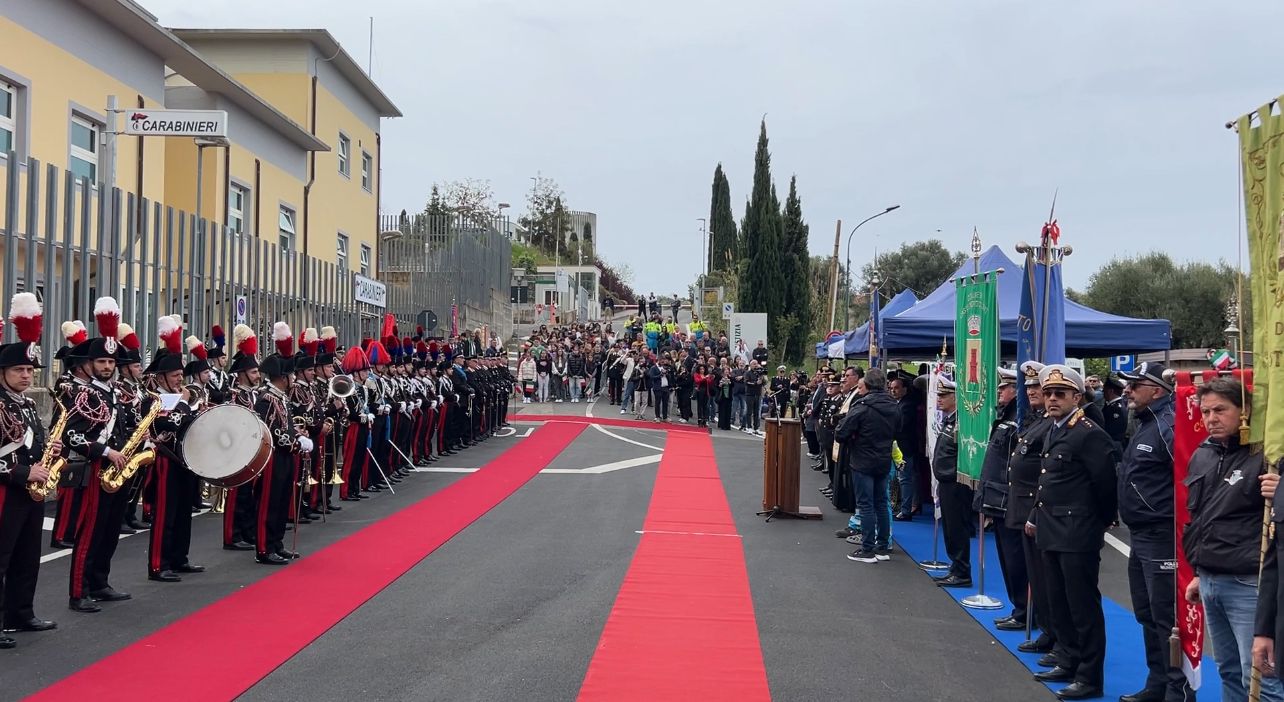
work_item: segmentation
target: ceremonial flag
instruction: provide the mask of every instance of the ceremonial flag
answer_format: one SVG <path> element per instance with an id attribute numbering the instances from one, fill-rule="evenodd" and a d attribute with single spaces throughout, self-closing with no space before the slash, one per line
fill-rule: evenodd
<path id="1" fill-rule="evenodd" d="M 457 304 L 452 303 L 451 308 L 451 338 L 458 336 L 459 332 L 459 321 L 458 308 Z"/>
<path id="2" fill-rule="evenodd" d="M 1267 461 L 1273 464 L 1284 455 L 1284 402 L 1267 403 L 1275 387 L 1284 393 L 1284 243 L 1281 239 L 1281 216 L 1284 207 L 1284 117 L 1273 114 L 1273 102 L 1257 110 L 1257 126 L 1253 125 L 1252 115 L 1242 116 L 1236 125 L 1240 140 L 1249 255 L 1249 280 L 1251 285 L 1253 340 L 1252 347 L 1255 389 L 1250 425 L 1250 443 L 1262 442 Z"/>
<path id="3" fill-rule="evenodd" d="M 1017 325 L 1017 356 L 1018 368 L 1026 361 L 1034 360 L 1045 364 L 1065 363 L 1065 328 L 1064 295 L 1062 279 L 1062 250 L 1054 244 L 1060 233 L 1057 223 L 1053 220 L 1044 225 L 1041 244 L 1027 251 L 1022 280 L 1022 288 Z M 1017 421 L 1020 426 L 1030 409 L 1028 398 L 1024 392 L 1017 392 Z"/>
<path id="4" fill-rule="evenodd" d="M 943 414 L 936 406 L 937 390 L 941 376 L 946 372 L 944 342 L 942 351 L 930 369 L 928 379 L 928 394 L 927 405 L 925 409 L 927 418 L 926 443 L 926 452 L 930 462 L 934 457 L 934 451 L 944 418 Z M 941 519 L 941 512 L 937 480 L 934 472 L 929 471 L 931 482 L 931 495 L 934 507 L 934 519 Z"/>
<path id="5" fill-rule="evenodd" d="M 997 273 L 986 272 L 962 277 L 956 281 L 955 374 L 957 404 L 958 482 L 974 487 L 979 481 L 992 423 L 996 415 L 999 350 L 999 320 L 997 296 Z"/>

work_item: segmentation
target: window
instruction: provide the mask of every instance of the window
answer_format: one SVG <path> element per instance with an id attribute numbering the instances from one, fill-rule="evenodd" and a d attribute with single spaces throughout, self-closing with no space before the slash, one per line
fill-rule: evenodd
<path id="1" fill-rule="evenodd" d="M 71 125 L 70 170 L 77 179 L 87 178 L 92 182 L 98 181 L 98 137 L 101 126 L 78 115 L 73 115 Z"/>
<path id="2" fill-rule="evenodd" d="M 339 134 L 338 159 L 338 169 L 340 173 L 346 177 L 350 177 L 350 156 L 351 146 L 350 139 L 345 135 Z"/>
<path id="3" fill-rule="evenodd" d="M 245 232 L 245 225 L 249 203 L 249 190 L 242 186 L 232 183 L 229 189 L 228 218 L 228 229 L 238 237 Z"/>
<path id="4" fill-rule="evenodd" d="M 337 261 L 339 268 L 343 270 L 347 270 L 349 266 L 348 261 L 349 241 L 346 235 L 339 233 L 337 237 L 337 245 L 336 249 Z"/>
<path id="5" fill-rule="evenodd" d="M 371 250 L 368 245 L 362 244 L 360 250 L 359 272 L 362 276 L 370 276 L 370 266 Z"/>
<path id="6" fill-rule="evenodd" d="M 292 250 L 296 231 L 295 228 L 295 211 L 288 207 L 282 205 L 280 209 L 279 220 L 279 245 L 283 253 Z"/>
<path id="7" fill-rule="evenodd" d="M 373 160 L 371 155 L 367 152 L 362 152 L 362 187 L 368 192 L 372 192 L 372 182 Z"/>
<path id="8" fill-rule="evenodd" d="M 0 79 L 0 156 L 7 156 L 9 151 L 16 149 L 18 92 L 16 87 Z"/>

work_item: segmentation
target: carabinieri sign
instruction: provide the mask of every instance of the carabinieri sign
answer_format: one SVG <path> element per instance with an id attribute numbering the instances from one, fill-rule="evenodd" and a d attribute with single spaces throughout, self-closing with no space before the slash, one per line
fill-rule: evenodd
<path id="1" fill-rule="evenodd" d="M 125 115 L 124 134 L 139 136 L 179 136 L 202 137 L 227 137 L 227 112 L 219 110 L 177 110 L 155 109 L 132 109 L 120 111 Z"/>

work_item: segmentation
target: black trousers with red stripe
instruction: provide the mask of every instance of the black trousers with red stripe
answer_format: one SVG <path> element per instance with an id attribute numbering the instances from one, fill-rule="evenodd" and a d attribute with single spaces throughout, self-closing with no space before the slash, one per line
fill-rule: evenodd
<path id="1" fill-rule="evenodd" d="M 84 488 L 84 505 L 75 534 L 75 544 L 71 560 L 71 574 L 68 594 L 73 598 L 81 598 L 108 587 L 112 559 L 115 554 L 129 496 L 122 490 L 115 493 L 106 493 L 100 485 L 100 464 L 96 460 L 92 465 L 89 485 Z"/>
<path id="2" fill-rule="evenodd" d="M 367 459 L 366 446 L 368 431 L 366 425 L 353 423 L 345 429 L 342 447 L 344 463 L 341 472 L 341 476 L 344 481 L 340 488 L 340 499 L 348 499 L 360 492 L 360 482 Z"/>
<path id="3" fill-rule="evenodd" d="M 238 487 L 226 489 L 223 519 L 223 541 L 225 546 L 238 542 L 254 543 L 255 539 L 255 526 L 256 504 L 254 497 L 255 481 L 251 481 Z"/>
<path id="4" fill-rule="evenodd" d="M 6 626 L 26 622 L 34 618 L 33 605 L 39 570 L 44 507 L 43 503 L 33 500 L 22 486 L 0 483 L 0 591 L 3 601 L 3 621 Z"/>
<path id="5" fill-rule="evenodd" d="M 260 477 L 257 490 L 256 539 L 256 553 L 262 557 L 281 550 L 285 547 L 283 542 L 293 488 L 293 481 L 295 466 L 295 454 L 287 450 L 278 448 L 274 453 L 269 466 Z"/>
<path id="6" fill-rule="evenodd" d="M 59 487 L 56 494 L 57 503 L 51 540 L 68 542 L 74 540 L 77 526 L 83 509 L 83 501 L 84 489 L 77 487 Z"/>
<path id="7" fill-rule="evenodd" d="M 156 486 L 156 500 L 153 507 L 154 520 L 149 539 L 148 572 L 154 574 L 188 564 L 188 555 L 191 540 L 192 508 L 195 504 L 197 494 L 194 487 L 198 485 L 198 479 L 183 463 L 158 454 L 152 469 Z"/>

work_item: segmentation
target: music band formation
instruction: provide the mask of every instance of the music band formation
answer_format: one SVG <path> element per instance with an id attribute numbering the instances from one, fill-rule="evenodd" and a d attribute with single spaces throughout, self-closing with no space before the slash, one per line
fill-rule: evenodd
<path id="1" fill-rule="evenodd" d="M 61 324 L 65 344 L 53 355 L 63 366 L 53 388 L 53 418 L 47 431 L 27 391 L 40 365 L 41 307 L 33 293 L 18 293 L 10 305 L 10 321 L 20 341 L 0 346 L 0 529 L 0 583 L 4 631 L 46 631 L 57 625 L 34 614 L 46 498 L 57 495 L 51 547 L 71 549 L 68 594 L 71 611 L 94 614 L 106 603 L 132 599 L 111 585 L 111 563 L 121 534 L 149 527 L 148 579 L 169 584 L 206 569 L 190 560 L 192 518 L 203 507 L 222 512 L 222 548 L 253 553 L 257 563 L 282 567 L 297 558 L 298 525 L 314 523 L 343 508 L 335 501 L 360 501 L 401 483 L 412 471 L 482 441 L 507 423 L 507 402 L 515 381 L 502 358 L 475 356 L 466 339 L 458 349 L 424 337 L 423 330 L 402 339 L 397 333 L 342 349 L 333 327 L 306 328 L 296 340 L 287 322 L 273 324 L 271 353 L 259 358 L 257 334 L 244 323 L 234 326 L 230 358 L 221 327 L 212 328 L 210 343 L 184 332 L 179 315 L 158 319 L 158 349 L 144 367 L 139 338 L 110 296 L 98 299 L 94 309 L 97 337 L 78 319 Z M 0 648 L 14 648 L 16 640 L 0 634 Z M 289 550 L 284 536 L 295 531 Z"/>

